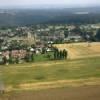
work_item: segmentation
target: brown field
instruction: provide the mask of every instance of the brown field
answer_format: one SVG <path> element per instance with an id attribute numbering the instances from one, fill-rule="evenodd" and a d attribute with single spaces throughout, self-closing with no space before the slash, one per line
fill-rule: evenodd
<path id="1" fill-rule="evenodd" d="M 7 94 L 3 95 L 5 96 L 0 97 L 0 100 L 100 100 L 100 86 L 83 86 L 85 87 L 70 88 L 63 88 L 51 89 L 39 91 L 30 91 L 18 92 L 14 92 Z"/>
<path id="2" fill-rule="evenodd" d="M 60 49 L 61 50 L 66 49 L 68 52 L 69 53 L 68 58 L 71 59 L 83 58 L 90 57 L 100 56 L 100 43 L 98 42 L 96 43 L 78 43 L 64 44 L 59 44 L 53 45 L 56 47 Z"/>

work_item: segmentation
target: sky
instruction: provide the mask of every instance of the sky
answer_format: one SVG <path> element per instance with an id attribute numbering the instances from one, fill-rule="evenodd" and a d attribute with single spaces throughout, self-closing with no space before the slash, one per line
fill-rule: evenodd
<path id="1" fill-rule="evenodd" d="M 54 6 L 64 6 L 72 7 L 76 7 L 80 6 L 78 7 L 84 6 L 82 7 L 89 6 L 97 6 L 98 5 L 99 7 L 100 3 L 100 0 L 0 0 L 0 7 L 19 7 L 17 6 L 22 7 L 20 6 L 25 7 L 44 7 L 44 5 L 51 6 L 51 7 Z"/>

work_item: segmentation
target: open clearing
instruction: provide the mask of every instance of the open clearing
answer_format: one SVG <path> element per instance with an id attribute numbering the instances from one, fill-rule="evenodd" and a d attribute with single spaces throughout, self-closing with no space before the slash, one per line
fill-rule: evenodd
<path id="1" fill-rule="evenodd" d="M 84 58 L 89 57 L 100 56 L 100 42 L 95 42 L 97 43 L 78 43 L 64 44 L 59 44 L 53 45 L 56 47 L 60 49 L 61 50 L 66 49 L 67 50 L 69 55 L 68 58 L 71 59 Z"/>

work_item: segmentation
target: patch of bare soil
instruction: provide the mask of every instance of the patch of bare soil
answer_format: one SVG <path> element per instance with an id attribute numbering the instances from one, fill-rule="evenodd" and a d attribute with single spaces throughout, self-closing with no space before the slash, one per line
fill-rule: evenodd
<path id="1" fill-rule="evenodd" d="M 71 88 L 60 88 L 52 89 L 37 91 L 26 91 L 18 92 L 14 93 L 14 92 L 5 95 L 5 98 L 1 98 L 0 100 L 100 100 L 100 86 L 82 86 L 84 87 L 79 87 L 75 88 L 77 87 Z"/>

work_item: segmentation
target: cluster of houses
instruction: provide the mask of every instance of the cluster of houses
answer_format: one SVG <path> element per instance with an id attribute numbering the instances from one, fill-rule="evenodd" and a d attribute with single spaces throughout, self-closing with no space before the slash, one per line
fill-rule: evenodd
<path id="1" fill-rule="evenodd" d="M 46 54 L 48 52 L 53 52 L 53 48 L 51 47 L 43 47 L 45 46 L 41 47 L 43 46 L 38 47 L 38 46 L 34 48 L 25 49 L 27 50 L 23 49 L 17 50 L 18 49 L 14 50 L 9 51 L 11 50 L 5 50 L 1 52 L 0 53 L 0 64 L 3 64 L 4 60 L 5 57 L 8 61 L 11 57 L 14 62 L 17 58 L 19 61 L 19 63 L 23 63 L 21 62 L 25 61 L 25 59 L 28 53 L 30 56 L 30 54 L 34 54 L 39 55 L 44 53 L 44 49 Z"/>
<path id="2" fill-rule="evenodd" d="M 52 51 L 50 47 L 48 46 L 54 43 L 63 43 L 76 42 L 80 42 L 84 41 L 82 34 L 87 35 L 85 34 L 87 33 L 83 33 L 85 30 L 85 32 L 89 32 L 91 33 L 90 36 L 93 32 L 93 37 L 96 33 L 98 28 L 100 28 L 100 25 L 98 24 L 80 25 L 78 26 L 82 32 L 82 33 L 83 34 L 79 33 L 71 32 L 77 27 L 74 25 L 67 25 L 63 24 L 65 25 L 45 25 L 29 26 L 9 28 L 0 28 L 0 62 L 2 62 L 3 58 L 4 57 L 9 58 L 9 56 L 10 54 L 12 58 L 16 58 L 18 57 L 20 59 L 24 59 L 27 54 L 27 53 L 31 52 L 37 54 L 41 54 L 43 50 L 44 47 L 47 52 Z M 32 45 L 36 45 L 36 47 L 34 48 L 31 47 Z M 13 46 L 14 47 L 15 45 L 15 48 L 10 48 Z M 38 45 L 37 43 L 41 44 L 43 45 Z M 47 46 L 43 46 L 46 44 L 47 44 Z M 16 48 L 17 47 L 22 47 L 20 48 Z M 58 41 L 60 42 L 57 42 Z"/>
<path id="3" fill-rule="evenodd" d="M 20 58 L 24 58 L 27 53 L 27 51 L 25 50 L 13 50 L 11 51 L 5 51 L 1 52 L 2 57 L 7 57 L 8 58 L 10 54 L 13 58 L 19 57 Z"/>
<path id="4" fill-rule="evenodd" d="M 2 64 L 4 62 L 3 59 L 5 56 L 7 60 L 9 60 L 11 56 L 13 59 L 13 60 L 17 58 L 21 59 L 25 58 L 25 57 L 27 53 L 27 51 L 25 50 L 15 50 L 9 51 L 8 50 L 0 52 L 0 63 Z"/>
<path id="5" fill-rule="evenodd" d="M 67 43 L 70 42 L 79 42 L 83 41 L 83 37 L 81 35 L 75 34 L 69 32 L 68 36 L 65 38 L 64 39 L 65 44 L 67 41 Z"/>

